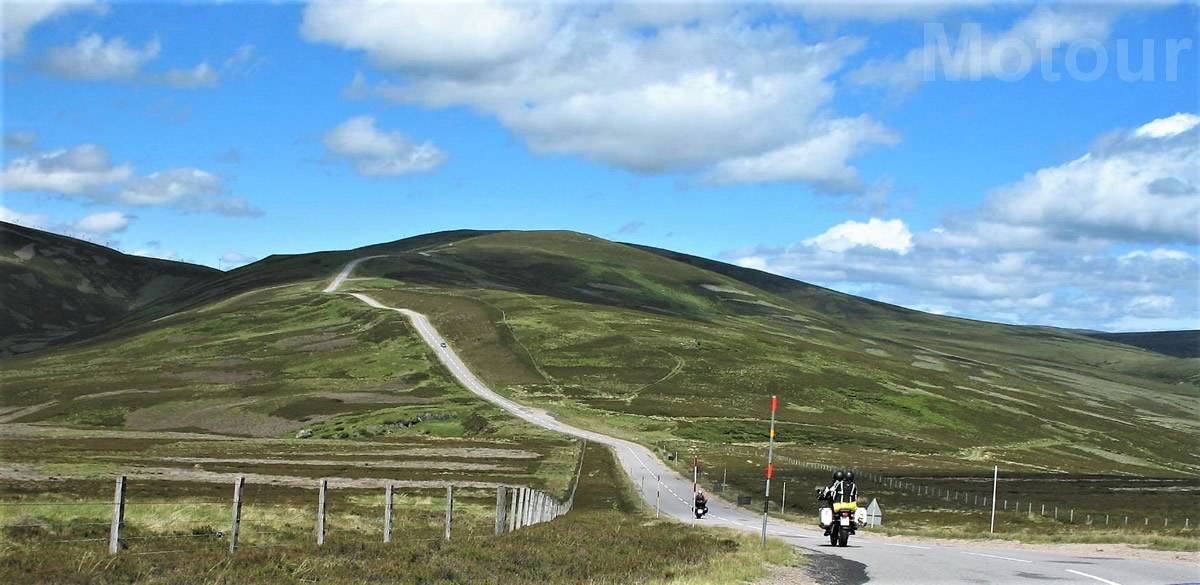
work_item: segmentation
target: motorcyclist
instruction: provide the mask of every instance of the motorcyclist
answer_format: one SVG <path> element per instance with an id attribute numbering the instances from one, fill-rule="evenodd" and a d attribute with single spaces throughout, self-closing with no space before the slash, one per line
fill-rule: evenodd
<path id="1" fill-rule="evenodd" d="M 854 481 L 854 472 L 849 470 L 837 470 L 833 472 L 831 484 L 822 490 L 818 495 L 818 499 L 828 502 L 827 506 L 835 513 L 841 506 L 849 506 L 856 509 L 857 497 L 857 487 Z M 830 536 L 832 525 L 825 527 L 825 536 Z"/>
<path id="2" fill-rule="evenodd" d="M 707 513 L 707 497 L 703 490 L 704 489 L 697 488 L 694 498 L 694 508 L 697 518 L 702 516 Z"/>

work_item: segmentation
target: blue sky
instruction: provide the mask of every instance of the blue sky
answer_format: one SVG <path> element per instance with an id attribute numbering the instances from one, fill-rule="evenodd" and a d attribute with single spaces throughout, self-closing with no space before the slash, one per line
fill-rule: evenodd
<path id="1" fill-rule="evenodd" d="M 888 3 L 881 6 L 796 2 L 779 5 L 492 3 L 138 4 L 48 1 L 4 4 L 4 190 L 0 218 L 113 245 L 124 251 L 228 267 L 267 255 L 352 247 L 453 228 L 569 229 L 716 258 L 907 306 L 989 320 L 1117 330 L 1200 328 L 1197 245 L 1200 235 L 1197 4 Z"/>

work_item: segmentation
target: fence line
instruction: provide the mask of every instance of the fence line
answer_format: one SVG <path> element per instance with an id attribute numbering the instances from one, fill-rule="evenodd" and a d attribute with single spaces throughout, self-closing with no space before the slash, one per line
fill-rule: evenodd
<path id="1" fill-rule="evenodd" d="M 961 504 L 966 507 L 990 508 L 990 496 L 920 484 L 866 470 L 855 468 L 848 468 L 855 472 L 857 478 L 870 480 L 917 496 L 924 496 L 942 499 Z M 781 456 L 777 454 L 776 459 L 790 464 L 828 472 L 847 468 L 820 463 L 804 462 L 788 456 Z M 997 498 L 997 513 L 1007 512 L 1022 513 L 1020 500 L 1013 500 L 1012 510 L 1009 509 L 1009 500 Z M 1075 524 L 1075 509 L 1069 509 L 1064 517 L 1060 518 L 1058 505 L 1053 507 L 1053 520 Z M 1111 526 L 1109 515 L 1093 512 L 1086 515 L 1087 519 L 1083 524 L 1094 525 L 1093 516 L 1105 515 L 1105 525 Z M 1023 513 L 1029 517 L 1034 517 L 1034 502 L 1025 499 L 1026 508 Z M 1046 505 L 1042 503 L 1038 516 L 1047 517 Z M 1163 528 L 1170 528 L 1171 517 L 1163 517 Z M 1183 529 L 1191 529 L 1190 518 L 1183 518 Z M 1152 518 L 1157 524 L 1157 518 L 1146 516 L 1144 520 L 1144 526 L 1150 526 Z M 1128 526 L 1128 516 L 1121 527 Z"/>

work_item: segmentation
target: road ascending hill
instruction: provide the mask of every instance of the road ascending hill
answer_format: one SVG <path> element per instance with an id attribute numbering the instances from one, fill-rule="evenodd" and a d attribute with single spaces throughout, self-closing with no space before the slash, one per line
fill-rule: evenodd
<path id="1" fill-rule="evenodd" d="M 868 535 L 854 537 L 848 548 L 830 547 L 818 530 L 772 519 L 768 533 L 818 554 L 835 556 L 840 560 L 818 564 L 836 582 L 917 585 L 941 583 L 1032 583 L 1050 580 L 1066 584 L 1131 585 L 1145 583 L 1181 583 L 1198 577 L 1196 568 L 1187 564 L 1013 550 L 992 546 L 970 547 L 892 542 Z M 633 485 L 641 486 L 641 495 L 648 506 L 683 522 L 694 522 L 691 507 L 691 480 L 676 473 L 642 445 L 562 423 L 548 412 L 520 404 L 493 391 L 472 372 L 426 316 L 406 308 L 387 306 L 366 293 L 349 293 L 373 308 L 397 312 L 409 319 L 420 336 L 459 383 L 474 394 L 531 423 L 558 432 L 611 446 Z M 715 499 L 710 504 L 711 512 L 701 523 L 751 532 L 760 531 L 762 517 Z M 361 263 L 381 256 L 357 258 L 344 266 L 323 290 L 334 294 Z"/>

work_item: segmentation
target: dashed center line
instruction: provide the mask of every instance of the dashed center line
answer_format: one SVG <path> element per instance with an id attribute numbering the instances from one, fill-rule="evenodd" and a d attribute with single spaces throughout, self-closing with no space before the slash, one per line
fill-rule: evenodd
<path id="1" fill-rule="evenodd" d="M 1067 569 L 1066 571 L 1074 574 L 1089 578 L 1108 585 L 1120 585 L 1119 583 L 1100 577 L 1086 573 L 1076 570 L 1071 569 Z"/>
<path id="2" fill-rule="evenodd" d="M 1003 560 L 1026 563 L 1032 563 L 1033 561 L 1029 560 L 1003 556 L 981 553 L 963 552 L 963 554 L 974 556 L 998 559 Z"/>

